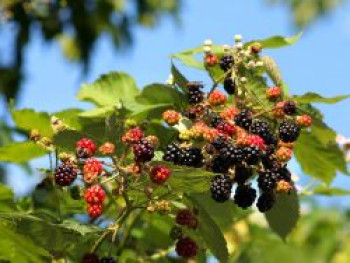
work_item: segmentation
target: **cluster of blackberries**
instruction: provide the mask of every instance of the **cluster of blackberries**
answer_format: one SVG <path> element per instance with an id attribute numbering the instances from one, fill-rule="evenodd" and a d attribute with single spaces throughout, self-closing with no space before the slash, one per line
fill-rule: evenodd
<path id="1" fill-rule="evenodd" d="M 180 145 L 176 143 L 172 143 L 167 146 L 163 159 L 165 161 L 172 162 L 177 165 L 181 165 L 185 166 L 194 167 L 198 168 L 203 166 L 203 158 L 204 158 L 200 148 L 192 147 L 180 147 Z"/>

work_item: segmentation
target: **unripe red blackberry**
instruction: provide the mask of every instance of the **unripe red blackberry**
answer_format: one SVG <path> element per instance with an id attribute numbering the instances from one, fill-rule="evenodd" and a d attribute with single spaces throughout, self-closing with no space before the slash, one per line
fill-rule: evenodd
<path id="1" fill-rule="evenodd" d="M 263 213 L 267 212 L 268 211 L 272 208 L 275 203 L 276 198 L 272 192 L 263 192 L 259 197 L 256 205 L 259 211 Z"/>
<path id="2" fill-rule="evenodd" d="M 254 202 L 256 198 L 256 190 L 249 185 L 238 185 L 235 191 L 234 200 L 237 206 L 241 207 L 241 208 L 245 209 L 251 206 Z"/>
<path id="3" fill-rule="evenodd" d="M 312 119 L 309 115 L 303 114 L 305 115 L 298 116 L 297 119 L 297 124 L 302 127 L 310 127 L 312 123 Z"/>
<path id="4" fill-rule="evenodd" d="M 162 184 L 170 177 L 171 173 L 171 169 L 167 167 L 164 165 L 157 165 L 153 167 L 152 167 L 150 171 L 150 178 L 152 181 L 153 182 L 160 185 Z"/>
<path id="5" fill-rule="evenodd" d="M 103 203 L 103 202 L 105 198 L 105 192 L 100 185 L 95 185 L 85 190 L 84 197 L 86 202 L 90 204 L 98 204 Z"/>
<path id="6" fill-rule="evenodd" d="M 236 115 L 240 112 L 237 108 L 233 106 L 228 106 L 230 107 L 224 107 L 226 108 L 222 110 L 220 114 L 221 117 L 228 120 L 232 121 Z"/>
<path id="7" fill-rule="evenodd" d="M 94 158 L 91 158 L 85 161 L 83 169 L 84 173 L 84 174 L 88 174 L 99 175 L 102 173 L 103 169 L 102 164 L 99 160 Z"/>
<path id="8" fill-rule="evenodd" d="M 99 259 L 97 255 L 93 253 L 86 253 L 85 255 L 84 253 L 83 259 L 82 257 L 81 263 L 99 263 Z"/>
<path id="9" fill-rule="evenodd" d="M 277 183 L 276 191 L 279 193 L 282 193 L 289 194 L 294 188 L 292 183 L 284 180 L 279 180 Z"/>
<path id="10" fill-rule="evenodd" d="M 76 178 L 77 176 L 77 169 L 75 165 L 70 163 L 63 163 L 55 169 L 55 174 L 54 172 L 55 180 L 56 184 L 57 184 L 61 186 L 67 186 L 71 185 Z"/>
<path id="11" fill-rule="evenodd" d="M 181 116 L 179 113 L 173 110 L 168 110 L 164 112 L 163 113 L 162 115 L 164 120 L 168 125 L 172 126 L 178 124 L 180 120 Z"/>
<path id="12" fill-rule="evenodd" d="M 211 180 L 211 184 L 210 189 L 212 198 L 217 202 L 221 203 L 226 201 L 229 200 L 231 193 L 232 186 L 232 182 L 230 178 L 226 175 L 217 175 Z"/>
<path id="13" fill-rule="evenodd" d="M 191 258 L 196 256 L 197 255 L 198 247 L 195 241 L 188 237 L 184 237 L 184 238 L 179 239 L 176 244 L 175 250 L 179 256 L 183 257 L 184 258 Z"/>
<path id="14" fill-rule="evenodd" d="M 126 133 L 122 135 L 122 142 L 125 143 L 129 144 L 133 144 L 139 141 L 143 138 L 144 134 L 142 129 L 139 127 L 135 127 L 130 129 L 126 132 Z"/>
<path id="15" fill-rule="evenodd" d="M 279 98 L 281 97 L 282 93 L 282 89 L 278 87 L 271 87 L 267 89 L 266 94 L 267 98 L 272 101 L 274 101 Z"/>
<path id="16" fill-rule="evenodd" d="M 176 215 L 176 223 L 183 226 L 187 226 L 189 228 L 196 229 L 198 225 L 198 221 L 195 215 L 191 210 L 187 209 L 181 209 L 183 210 L 179 210 Z"/>
<path id="17" fill-rule="evenodd" d="M 227 96 L 222 92 L 218 90 L 214 90 L 209 96 L 208 101 L 210 104 L 211 105 L 216 106 L 225 104 L 227 101 Z"/>
<path id="18" fill-rule="evenodd" d="M 148 140 L 142 139 L 133 145 L 133 149 L 134 157 L 135 162 L 139 162 L 143 163 L 146 162 L 151 161 L 154 156 L 154 147 Z"/>
<path id="19" fill-rule="evenodd" d="M 220 62 L 220 68 L 224 71 L 226 72 L 227 71 L 233 67 L 234 63 L 234 59 L 232 55 L 225 55 L 221 57 Z"/>
<path id="20" fill-rule="evenodd" d="M 280 124 L 279 129 L 279 138 L 284 142 L 292 142 L 296 141 L 300 134 L 300 127 L 295 123 L 288 121 L 284 121 Z"/>
<path id="21" fill-rule="evenodd" d="M 77 142 L 76 145 L 76 153 L 78 158 L 88 158 L 92 156 L 95 153 L 96 149 L 95 143 L 91 140 L 86 138 L 83 138 Z"/>
<path id="22" fill-rule="evenodd" d="M 103 211 L 103 207 L 101 203 L 99 204 L 87 204 L 87 211 L 88 213 L 91 218 L 95 218 L 99 217 L 102 213 Z"/>
<path id="23" fill-rule="evenodd" d="M 183 232 L 181 227 L 175 226 L 173 227 L 172 227 L 169 234 L 170 238 L 174 239 L 172 240 L 177 240 L 182 238 L 183 236 Z"/>
<path id="24" fill-rule="evenodd" d="M 112 155 L 115 151 L 115 145 L 113 143 L 109 142 L 105 142 L 104 144 L 99 147 L 99 151 L 104 155 Z"/>
<path id="25" fill-rule="evenodd" d="M 249 110 L 245 109 L 243 110 L 235 116 L 234 121 L 236 125 L 245 129 L 245 130 L 249 130 L 250 126 L 251 126 L 253 117 L 252 116 L 252 112 Z"/>
<path id="26" fill-rule="evenodd" d="M 292 157 L 292 150 L 289 148 L 285 147 L 282 147 L 278 148 L 275 154 L 278 161 L 283 162 L 288 162 Z"/>
<path id="27" fill-rule="evenodd" d="M 254 43 L 250 45 L 250 49 L 253 54 L 257 54 L 261 52 L 262 51 L 262 47 L 261 43 L 257 42 Z"/>
<path id="28" fill-rule="evenodd" d="M 221 134 L 224 134 L 230 136 L 234 135 L 234 134 L 236 130 L 234 125 L 228 122 L 224 121 L 223 121 L 219 123 L 216 128 Z"/>
<path id="29" fill-rule="evenodd" d="M 210 53 L 206 55 L 205 58 L 205 66 L 210 67 L 214 67 L 216 64 L 217 66 L 217 64 L 219 60 L 217 56 L 214 54 Z"/>
<path id="30" fill-rule="evenodd" d="M 236 87 L 234 80 L 230 77 L 226 77 L 228 78 L 225 78 L 224 83 L 224 88 L 227 93 L 231 95 L 233 95 L 235 93 Z"/>
<path id="31" fill-rule="evenodd" d="M 291 100 L 287 101 L 285 101 L 283 106 L 283 110 L 286 115 L 295 115 L 297 110 L 296 106 L 296 102 Z"/>

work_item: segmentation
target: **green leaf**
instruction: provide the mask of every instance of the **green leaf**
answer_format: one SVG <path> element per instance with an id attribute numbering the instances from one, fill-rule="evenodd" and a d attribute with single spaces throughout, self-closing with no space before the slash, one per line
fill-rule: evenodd
<path id="1" fill-rule="evenodd" d="M 330 196 L 343 196 L 350 195 L 350 190 L 338 188 L 336 187 L 330 187 L 326 185 L 317 185 L 313 190 L 313 194 L 323 195 Z"/>
<path id="2" fill-rule="evenodd" d="M 326 146 L 329 144 L 335 143 L 336 136 L 336 132 L 332 129 L 325 123 L 321 120 L 317 118 L 313 118 L 311 129 L 312 135 L 316 137 L 320 143 Z"/>
<path id="3" fill-rule="evenodd" d="M 299 96 L 297 95 L 293 96 L 293 98 L 296 102 L 301 103 L 320 103 L 333 104 L 349 98 L 350 98 L 350 95 L 342 95 L 334 97 L 327 98 L 320 95 L 316 93 L 310 92 L 307 93 Z"/>
<path id="4" fill-rule="evenodd" d="M 53 133 L 53 131 L 50 124 L 50 117 L 48 113 L 44 112 L 35 112 L 34 110 L 30 109 L 24 109 L 20 110 L 12 110 L 12 117 L 17 127 L 27 131 L 30 131 L 34 129 L 38 130 L 41 135 L 44 136 L 51 137 Z"/>
<path id="5" fill-rule="evenodd" d="M 304 131 L 300 136 L 296 144 L 294 153 L 303 171 L 311 176 L 321 180 L 329 184 L 333 179 L 336 175 L 337 171 L 347 174 L 347 169 L 346 164 L 343 153 L 337 144 L 330 144 L 326 146 L 322 145 L 317 138 L 313 135 Z"/>
<path id="6" fill-rule="evenodd" d="M 222 232 L 210 215 L 211 212 L 205 210 L 205 208 L 194 198 L 188 196 L 187 198 L 192 202 L 194 206 L 198 211 L 198 216 L 200 224 L 198 229 L 202 236 L 206 244 L 213 254 L 219 261 L 224 263 L 228 261 L 228 253 L 227 244 Z"/>
<path id="7" fill-rule="evenodd" d="M 181 72 L 178 70 L 174 64 L 173 62 L 171 65 L 171 72 L 174 78 L 175 83 L 184 91 L 187 91 L 186 86 L 188 82 L 188 81 L 185 76 L 183 76 Z"/>
<path id="8" fill-rule="evenodd" d="M 108 106 L 104 107 L 96 108 L 94 109 L 82 112 L 79 115 L 79 117 L 88 118 L 104 118 L 106 117 L 114 111 L 115 107 L 111 106 Z"/>
<path id="9" fill-rule="evenodd" d="M 15 209 L 14 199 L 14 195 L 12 190 L 4 185 L 2 184 L 0 184 L 0 212 L 4 212 L 11 211 Z"/>
<path id="10" fill-rule="evenodd" d="M 275 36 L 265 39 L 258 40 L 254 40 L 246 43 L 244 46 L 246 47 L 251 44 L 255 42 L 259 42 L 265 50 L 266 49 L 280 48 L 282 47 L 292 45 L 296 43 L 301 37 L 303 33 L 301 32 L 300 32 L 296 35 L 291 37 Z"/>
<path id="11" fill-rule="evenodd" d="M 91 102 L 98 106 L 102 107 L 107 106 L 113 106 L 117 105 L 122 102 L 122 103 L 127 105 L 129 101 L 134 101 L 134 97 L 139 93 L 139 91 L 133 78 L 127 74 L 122 72 L 112 72 L 101 76 L 98 80 L 91 84 L 83 84 L 77 96 L 79 100 Z"/>
<path id="12" fill-rule="evenodd" d="M 187 66 L 196 68 L 200 70 L 205 70 L 205 68 L 202 61 L 200 61 L 193 57 L 192 55 L 184 54 L 178 53 L 180 54 L 174 54 L 172 57 L 177 59 L 181 61 L 183 64 Z"/>
<path id="13" fill-rule="evenodd" d="M 81 125 L 82 126 L 78 115 L 84 111 L 80 109 L 68 109 L 62 111 L 53 113 L 52 116 L 55 116 L 65 123 L 69 127 L 73 129 L 77 129 L 77 130 L 81 129 Z"/>
<path id="14" fill-rule="evenodd" d="M 272 209 L 265 213 L 266 219 L 271 229 L 275 232 L 284 240 L 285 240 L 288 234 L 292 231 L 296 224 L 299 218 L 299 203 L 297 195 L 295 191 L 291 192 L 293 193 L 287 194 L 281 194 L 277 196 L 276 202 Z"/>
<path id="15" fill-rule="evenodd" d="M 62 150 L 74 151 L 75 149 L 76 142 L 81 139 L 87 136 L 85 136 L 85 135 L 80 132 L 75 130 L 71 130 L 67 129 L 68 130 L 64 130 L 54 135 L 53 140 L 53 141 L 56 146 L 57 147 Z"/>
<path id="16" fill-rule="evenodd" d="M 0 161 L 5 162 L 10 162 L 19 163 L 26 162 L 35 158 L 41 157 L 47 153 L 48 152 L 41 147 L 32 142 L 28 141 L 26 142 L 16 142 L 8 144 L 2 147 L 0 147 Z"/>
<path id="17" fill-rule="evenodd" d="M 142 89 L 141 94 L 135 98 L 138 103 L 145 104 L 155 105 L 160 104 L 160 105 L 167 104 L 172 105 L 175 107 L 181 105 L 184 98 L 184 97 L 185 96 L 175 89 L 167 85 L 154 83 L 156 84 L 154 84 L 148 85 Z"/>
<path id="18" fill-rule="evenodd" d="M 11 226 L 3 220 L 0 220 L 0 232 L 3 238 L 0 239 L 0 259 L 7 260 L 11 262 L 24 262 L 22 263 L 31 262 L 49 262 L 51 258 L 50 254 L 45 250 L 39 246 L 29 238 L 25 236 L 15 232 Z"/>

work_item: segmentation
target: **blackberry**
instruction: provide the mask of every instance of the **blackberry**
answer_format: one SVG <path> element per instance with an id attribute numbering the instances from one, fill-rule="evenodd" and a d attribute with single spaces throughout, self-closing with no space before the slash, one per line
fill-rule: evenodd
<path id="1" fill-rule="evenodd" d="M 259 197 L 256 205 L 259 211 L 263 213 L 266 212 L 272 208 L 275 202 L 275 197 L 273 193 L 271 192 L 263 192 Z"/>
<path id="2" fill-rule="evenodd" d="M 225 78 L 224 83 L 224 88 L 227 93 L 231 95 L 235 93 L 236 87 L 234 80 L 230 77 L 226 77 L 228 78 Z"/>
<path id="3" fill-rule="evenodd" d="M 212 145 L 214 144 L 206 144 L 204 147 L 205 152 L 210 155 L 214 154 L 216 152 L 216 148 Z"/>
<path id="4" fill-rule="evenodd" d="M 226 201 L 229 200 L 231 193 L 232 183 L 230 178 L 226 175 L 217 175 L 211 180 L 211 184 L 210 189 L 212 198 L 217 202 L 221 203 Z"/>
<path id="5" fill-rule="evenodd" d="M 204 97 L 204 93 L 201 90 L 202 86 L 197 86 L 193 85 L 195 86 L 189 86 L 188 89 L 188 100 L 189 104 L 197 104 L 203 101 Z"/>
<path id="6" fill-rule="evenodd" d="M 250 110 L 244 109 L 234 117 L 234 121 L 236 125 L 245 129 L 245 130 L 249 130 L 249 129 L 252 124 L 252 113 Z"/>
<path id="7" fill-rule="evenodd" d="M 173 142 L 168 145 L 165 151 L 163 158 L 164 161 L 173 162 L 177 159 L 179 154 L 181 153 L 181 149 L 180 149 L 178 144 Z"/>
<path id="8" fill-rule="evenodd" d="M 219 150 L 223 149 L 223 148 L 228 146 L 228 142 L 227 142 L 226 138 L 223 137 L 223 136 L 219 136 L 217 137 L 213 140 L 211 144 L 215 149 L 219 151 Z"/>
<path id="9" fill-rule="evenodd" d="M 223 120 L 224 119 L 219 116 L 215 115 L 214 117 L 213 115 L 210 121 L 210 126 L 214 128 L 216 128 Z"/>
<path id="10" fill-rule="evenodd" d="M 188 110 L 182 113 L 183 116 L 191 120 L 195 120 L 197 116 L 197 114 L 195 110 L 196 109 L 190 108 Z"/>
<path id="11" fill-rule="evenodd" d="M 300 134 L 300 127 L 295 123 L 288 121 L 284 121 L 280 124 L 279 129 L 279 137 L 282 141 L 287 143 L 296 141 Z"/>
<path id="12" fill-rule="evenodd" d="M 201 153 L 201 149 L 193 147 L 188 148 L 182 149 L 183 150 L 179 153 L 178 158 L 175 162 L 176 163 L 177 163 L 180 165 L 184 165 L 186 166 L 199 168 L 200 167 L 203 165 L 203 154 Z"/>
<path id="13" fill-rule="evenodd" d="M 191 210 L 187 209 L 182 209 L 177 212 L 175 222 L 176 220 L 176 223 L 183 226 L 187 226 L 189 228 L 195 229 L 198 225 L 198 221 L 195 215 Z"/>
<path id="14" fill-rule="evenodd" d="M 259 172 L 259 175 L 257 180 L 258 184 L 258 186 L 262 191 L 267 192 L 273 191 L 275 189 L 277 182 L 279 178 L 279 173 L 275 170 L 267 170 L 263 172 Z"/>
<path id="15" fill-rule="evenodd" d="M 286 115 L 295 115 L 297 110 L 295 101 L 290 100 L 285 102 L 284 101 L 283 110 Z"/>
<path id="16" fill-rule="evenodd" d="M 266 134 L 263 139 L 266 145 L 276 147 L 278 142 L 277 138 L 271 133 L 267 134 Z"/>
<path id="17" fill-rule="evenodd" d="M 75 165 L 68 163 L 64 163 L 62 164 L 56 168 L 54 175 L 56 184 L 60 185 L 61 186 L 67 186 L 71 185 L 76 178 L 77 176 L 77 169 Z"/>
<path id="18" fill-rule="evenodd" d="M 134 158 L 135 162 L 142 162 L 140 163 L 151 161 L 154 156 L 154 147 L 148 140 L 144 139 L 143 139 L 134 144 L 133 147 Z"/>
<path id="19" fill-rule="evenodd" d="M 250 146 L 243 148 L 244 159 L 248 165 L 256 165 L 259 161 L 261 157 L 261 153 L 260 149 L 256 146 Z"/>
<path id="20" fill-rule="evenodd" d="M 235 191 L 234 200 L 237 206 L 242 208 L 245 209 L 251 206 L 254 202 L 256 198 L 256 190 L 249 185 L 238 185 Z"/>
<path id="21" fill-rule="evenodd" d="M 271 136 L 272 138 L 271 129 L 269 123 L 266 121 L 258 119 L 254 119 L 256 120 L 253 120 L 250 128 L 250 132 L 254 134 L 258 135 L 264 140 L 266 144 L 271 144 L 267 142 L 270 138 Z"/>
<path id="22" fill-rule="evenodd" d="M 278 177 L 279 175 L 278 179 L 280 180 L 284 180 L 288 182 L 292 182 L 292 177 L 291 173 L 288 169 L 287 167 L 281 167 L 278 171 Z"/>
<path id="23" fill-rule="evenodd" d="M 85 255 L 84 253 L 83 259 L 82 257 L 81 263 L 99 263 L 99 259 L 97 255 L 93 253 L 86 253 Z"/>
<path id="24" fill-rule="evenodd" d="M 114 258 L 110 257 L 105 257 L 101 258 L 99 262 L 102 263 L 116 263 L 116 260 Z"/>
<path id="25" fill-rule="evenodd" d="M 227 71 L 232 68 L 232 67 L 234 64 L 234 60 L 232 55 L 225 55 L 221 57 L 219 64 L 221 69 L 226 72 Z"/>
<path id="26" fill-rule="evenodd" d="M 236 166 L 235 169 L 235 174 L 234 181 L 238 184 L 243 184 L 252 176 L 253 172 L 253 170 L 251 168 L 242 166 Z"/>
<path id="27" fill-rule="evenodd" d="M 221 155 L 219 155 L 215 157 L 212 162 L 211 167 L 212 172 L 217 173 L 227 173 L 230 166 L 230 164 L 228 163 L 226 158 Z"/>
<path id="28" fill-rule="evenodd" d="M 184 258 L 189 258 L 194 257 L 197 255 L 198 247 L 194 240 L 188 237 L 185 237 L 178 240 L 175 247 L 175 251 L 176 251 L 178 255 Z"/>
<path id="29" fill-rule="evenodd" d="M 243 148 L 235 146 L 235 145 L 230 144 L 223 148 L 222 148 L 220 152 L 222 156 L 226 159 L 229 165 L 240 164 L 243 162 L 244 158 L 244 153 Z"/>

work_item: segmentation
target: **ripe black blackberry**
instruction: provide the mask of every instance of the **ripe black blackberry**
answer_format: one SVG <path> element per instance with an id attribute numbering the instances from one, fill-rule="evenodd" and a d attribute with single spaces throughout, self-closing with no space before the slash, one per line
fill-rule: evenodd
<path id="1" fill-rule="evenodd" d="M 97 255 L 93 253 L 86 253 L 85 255 L 84 253 L 83 259 L 82 257 L 81 263 L 99 263 L 99 259 Z"/>
<path id="2" fill-rule="evenodd" d="M 292 175 L 290 171 L 289 171 L 287 167 L 280 167 L 282 168 L 278 169 L 278 180 L 284 180 L 288 182 L 292 182 Z"/>
<path id="3" fill-rule="evenodd" d="M 276 197 L 275 199 L 275 195 L 271 192 L 263 192 L 259 197 L 256 205 L 259 211 L 263 213 L 268 211 L 272 208 L 275 203 Z"/>
<path id="4" fill-rule="evenodd" d="M 221 57 L 219 64 L 221 69 L 226 72 L 227 71 L 232 68 L 232 67 L 234 64 L 234 60 L 232 55 L 225 55 Z"/>
<path id="5" fill-rule="evenodd" d="M 295 101 L 290 100 L 285 102 L 284 101 L 283 110 L 286 115 L 295 115 L 297 111 L 296 105 Z"/>
<path id="6" fill-rule="evenodd" d="M 275 157 L 267 153 L 265 153 L 261 158 L 262 163 L 265 169 L 266 170 L 270 169 L 277 170 L 282 167 L 281 166 L 281 165 Z"/>
<path id="7" fill-rule="evenodd" d="M 241 164 L 243 162 L 244 158 L 244 152 L 242 147 L 239 147 L 232 144 L 228 144 L 226 147 L 222 148 L 220 152 L 222 156 L 226 159 L 229 165 Z"/>
<path id="8" fill-rule="evenodd" d="M 231 194 L 232 182 L 229 176 L 225 175 L 217 175 L 211 180 L 211 184 L 210 189 L 211 195 L 214 200 L 221 203 L 226 201 L 229 200 Z"/>
<path id="9" fill-rule="evenodd" d="M 182 112 L 182 116 L 183 116 L 191 120 L 195 120 L 197 116 L 197 114 L 194 108 L 190 108 L 186 110 L 187 111 Z"/>
<path id="10" fill-rule="evenodd" d="M 254 134 L 258 135 L 264 140 L 266 144 L 271 144 L 266 141 L 269 140 L 272 135 L 271 133 L 271 129 L 269 124 L 267 121 L 258 119 L 254 119 L 252 122 L 250 129 L 250 132 Z"/>
<path id="11" fill-rule="evenodd" d="M 203 101 L 204 97 L 204 93 L 201 90 L 202 86 L 189 86 L 188 89 L 188 100 L 189 104 L 197 104 Z"/>
<path id="12" fill-rule="evenodd" d="M 178 144 L 173 142 L 169 144 L 166 149 L 163 158 L 164 161 L 173 162 L 177 159 L 179 154 L 181 153 L 181 149 L 180 149 Z"/>
<path id="13" fill-rule="evenodd" d="M 300 128 L 297 124 L 290 121 L 284 121 L 280 124 L 279 129 L 279 137 L 282 141 L 287 143 L 296 141 L 300 134 Z"/>
<path id="14" fill-rule="evenodd" d="M 256 146 L 248 146 L 243 148 L 243 153 L 245 162 L 249 165 L 256 165 L 259 161 L 261 157 L 261 150 Z"/>
<path id="15" fill-rule="evenodd" d="M 272 191 L 275 189 L 277 182 L 279 178 L 279 173 L 275 170 L 265 170 L 267 171 L 263 171 L 259 172 L 259 175 L 257 180 L 258 184 L 258 187 L 262 190 L 266 192 Z"/>
<path id="16" fill-rule="evenodd" d="M 133 148 L 134 158 L 135 162 L 142 162 L 140 163 L 151 161 L 154 156 L 154 146 L 146 139 L 142 139 L 135 144 L 134 143 Z"/>
<path id="17" fill-rule="evenodd" d="M 224 119 L 217 115 L 213 115 L 215 116 L 211 116 L 210 125 L 212 127 L 216 128 L 223 120 Z"/>
<path id="18" fill-rule="evenodd" d="M 236 87 L 234 80 L 230 77 L 226 77 L 228 78 L 225 78 L 224 83 L 224 88 L 227 93 L 231 95 L 235 93 Z"/>
<path id="19" fill-rule="evenodd" d="M 227 173 L 230 166 L 230 164 L 226 161 L 228 160 L 221 155 L 217 155 L 213 160 L 211 164 L 211 168 L 212 172 L 217 173 Z"/>
<path id="20" fill-rule="evenodd" d="M 235 173 L 234 182 L 236 182 L 238 184 L 243 184 L 252 176 L 253 172 L 252 168 L 241 166 L 236 166 L 235 169 Z"/>
<path id="21" fill-rule="evenodd" d="M 64 163 L 60 165 L 55 169 L 54 177 L 55 175 L 55 183 L 61 186 L 67 186 L 71 185 L 76 178 L 77 176 L 77 170 L 76 166 L 70 163 Z"/>
<path id="22" fill-rule="evenodd" d="M 235 191 L 234 200 L 237 206 L 241 207 L 241 208 L 245 209 L 251 206 L 254 202 L 256 198 L 256 190 L 249 185 L 238 185 Z"/>
<path id="23" fill-rule="evenodd" d="M 176 161 L 179 165 L 183 165 L 191 167 L 195 167 L 197 168 L 202 167 L 203 163 L 203 155 L 201 151 L 201 149 L 194 147 L 191 147 L 187 148 L 181 150 L 183 151 L 180 152 Z"/>
<path id="24" fill-rule="evenodd" d="M 245 129 L 245 130 L 249 130 L 250 126 L 252 125 L 252 121 L 253 117 L 252 118 L 252 113 L 250 110 L 244 109 L 234 117 L 234 121 L 236 125 Z"/>
<path id="25" fill-rule="evenodd" d="M 222 136 L 219 136 L 217 137 L 213 140 L 211 144 L 215 149 L 219 151 L 219 150 L 223 149 L 223 148 L 228 146 L 228 143 L 226 138 Z"/>
<path id="26" fill-rule="evenodd" d="M 110 257 L 104 257 L 100 259 L 100 263 L 116 263 L 116 260 L 114 258 Z"/>
<path id="27" fill-rule="evenodd" d="M 278 141 L 276 137 L 276 136 L 271 133 L 264 135 L 264 138 L 263 139 L 266 145 L 269 146 L 274 147 L 276 148 Z"/>

